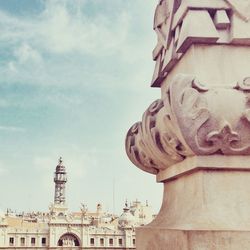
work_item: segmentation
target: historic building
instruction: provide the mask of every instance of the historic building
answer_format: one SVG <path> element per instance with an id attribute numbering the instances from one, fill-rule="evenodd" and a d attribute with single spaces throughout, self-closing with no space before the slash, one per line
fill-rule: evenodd
<path id="1" fill-rule="evenodd" d="M 56 168 L 54 179 L 55 185 L 54 203 L 49 208 L 48 213 L 41 213 L 17 214 L 9 210 L 5 213 L 0 213 L 0 249 L 80 249 L 135 249 L 136 242 L 135 233 L 135 227 L 149 223 L 153 217 L 151 208 L 148 204 L 144 205 L 137 201 L 133 202 L 129 207 L 126 201 L 123 213 L 120 217 L 107 213 L 102 210 L 102 205 L 98 204 L 95 212 L 90 212 L 85 205 L 82 204 L 81 211 L 77 212 L 70 212 L 66 204 L 65 188 L 67 180 L 66 168 L 63 164 L 61 157 Z"/>

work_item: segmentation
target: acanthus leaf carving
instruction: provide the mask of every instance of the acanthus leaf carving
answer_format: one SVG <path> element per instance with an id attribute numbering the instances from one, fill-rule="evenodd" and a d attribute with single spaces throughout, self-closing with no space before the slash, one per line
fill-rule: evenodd
<path id="1" fill-rule="evenodd" d="M 188 156 L 197 155 L 223 154 L 226 155 L 250 155 L 250 108 L 248 86 L 249 77 L 245 79 L 240 86 L 238 83 L 237 88 L 226 88 L 220 86 L 209 89 L 198 81 L 194 76 L 186 75 L 178 75 L 169 85 L 164 97 L 152 103 L 143 116 L 142 122 L 138 123 L 129 130 L 126 141 L 126 147 L 127 153 L 132 162 L 140 168 L 148 172 L 155 174 L 159 171 L 163 170 L 170 166 L 183 160 Z"/>
<path id="2" fill-rule="evenodd" d="M 229 89 L 220 87 L 215 87 L 210 90 L 206 88 L 200 89 L 193 85 L 194 80 L 187 76 L 179 76 L 171 86 L 172 99 L 174 99 L 173 108 L 177 118 L 179 126 L 186 141 L 192 150 L 197 155 L 207 155 L 216 153 L 223 154 L 242 155 L 250 153 L 250 138 L 249 136 L 250 128 L 249 124 L 244 123 L 241 118 L 241 114 L 246 112 L 248 104 L 247 97 L 246 88 Z M 231 117 L 229 110 L 234 110 L 236 109 L 235 117 Z M 247 79 L 246 77 L 241 86 L 247 86 Z M 236 98 L 235 102 L 227 97 L 226 98 L 227 93 L 229 97 Z M 235 106 L 235 103 L 241 103 L 244 104 Z"/>
<path id="3" fill-rule="evenodd" d="M 154 168 L 154 164 L 152 160 L 148 157 L 146 152 L 144 152 L 145 148 L 145 146 L 141 138 L 142 138 L 141 127 L 141 122 L 137 122 L 139 123 L 134 124 L 128 132 L 127 134 L 126 141 L 126 150 L 127 154 L 132 162 L 143 170 L 150 173 L 155 174 L 158 172 L 156 168 Z"/>
<path id="4" fill-rule="evenodd" d="M 178 129 L 175 122 L 171 121 L 174 119 L 173 114 L 170 108 L 165 106 L 166 101 L 159 99 L 152 103 L 143 115 L 142 122 L 136 123 L 136 130 L 134 125 L 128 132 L 126 140 L 126 152 L 132 162 L 143 170 L 155 174 L 160 170 L 164 170 L 165 168 L 183 160 L 186 155 L 192 155 L 192 151 L 188 148 L 186 144 L 183 144 L 183 138 L 181 138 L 181 133 L 175 133 Z"/>

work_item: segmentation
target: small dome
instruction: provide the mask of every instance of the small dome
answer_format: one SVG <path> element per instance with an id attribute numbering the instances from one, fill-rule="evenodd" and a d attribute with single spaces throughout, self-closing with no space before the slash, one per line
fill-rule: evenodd
<path id="1" fill-rule="evenodd" d="M 56 172 L 65 172 L 65 166 L 59 165 L 57 165 L 56 170 Z"/>
<path id="2" fill-rule="evenodd" d="M 123 210 L 124 210 L 123 214 L 119 217 L 118 223 L 120 227 L 124 228 L 129 227 L 133 227 L 135 224 L 135 218 L 131 213 L 127 205 L 127 203 L 125 207 Z"/>
<path id="3" fill-rule="evenodd" d="M 62 157 L 60 157 L 58 161 L 58 165 L 56 167 L 56 172 L 65 172 L 66 169 L 64 165 L 63 164 Z"/>

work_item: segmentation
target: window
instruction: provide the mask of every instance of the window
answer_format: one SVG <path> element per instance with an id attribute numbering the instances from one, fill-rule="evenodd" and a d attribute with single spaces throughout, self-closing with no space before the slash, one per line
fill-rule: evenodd
<path id="1" fill-rule="evenodd" d="M 79 241 L 76 237 L 76 236 L 70 233 L 65 233 L 67 234 L 62 235 L 58 241 L 57 245 L 60 246 L 80 246 L 80 242 Z"/>
<path id="2" fill-rule="evenodd" d="M 46 238 L 42 238 L 42 246 L 45 246 L 46 244 Z"/>
<path id="3" fill-rule="evenodd" d="M 12 246 L 14 245 L 14 237 L 10 237 L 9 240 L 9 245 Z"/>
<path id="4" fill-rule="evenodd" d="M 103 246 L 104 246 L 104 239 L 102 238 L 100 238 L 100 245 Z"/>
<path id="5" fill-rule="evenodd" d="M 34 246 L 36 242 L 36 240 L 33 236 L 31 239 L 31 245 Z"/>
<path id="6" fill-rule="evenodd" d="M 112 247 L 113 243 L 113 239 L 111 237 L 109 240 L 109 245 L 111 245 Z"/>
<path id="7" fill-rule="evenodd" d="M 90 238 L 90 245 L 93 246 L 94 246 L 95 242 L 94 238 Z"/>
<path id="8" fill-rule="evenodd" d="M 21 236 L 20 241 L 21 246 L 24 246 L 25 244 L 25 239 L 26 238 L 22 237 Z"/>
<path id="9" fill-rule="evenodd" d="M 133 240 L 133 245 L 137 244 L 136 243 L 136 240 L 134 238 Z"/>
<path id="10" fill-rule="evenodd" d="M 119 246 L 122 246 L 123 243 L 121 237 L 119 240 Z"/>

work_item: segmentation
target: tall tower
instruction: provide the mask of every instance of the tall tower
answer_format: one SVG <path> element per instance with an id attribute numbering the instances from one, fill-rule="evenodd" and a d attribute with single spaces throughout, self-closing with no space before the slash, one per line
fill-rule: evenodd
<path id="1" fill-rule="evenodd" d="M 66 169 L 64 165 L 63 164 L 62 158 L 60 156 L 58 163 L 58 164 L 56 167 L 56 169 L 54 177 L 55 187 L 54 204 L 65 205 L 65 199 L 66 201 L 65 194 L 65 185 L 67 181 Z"/>

